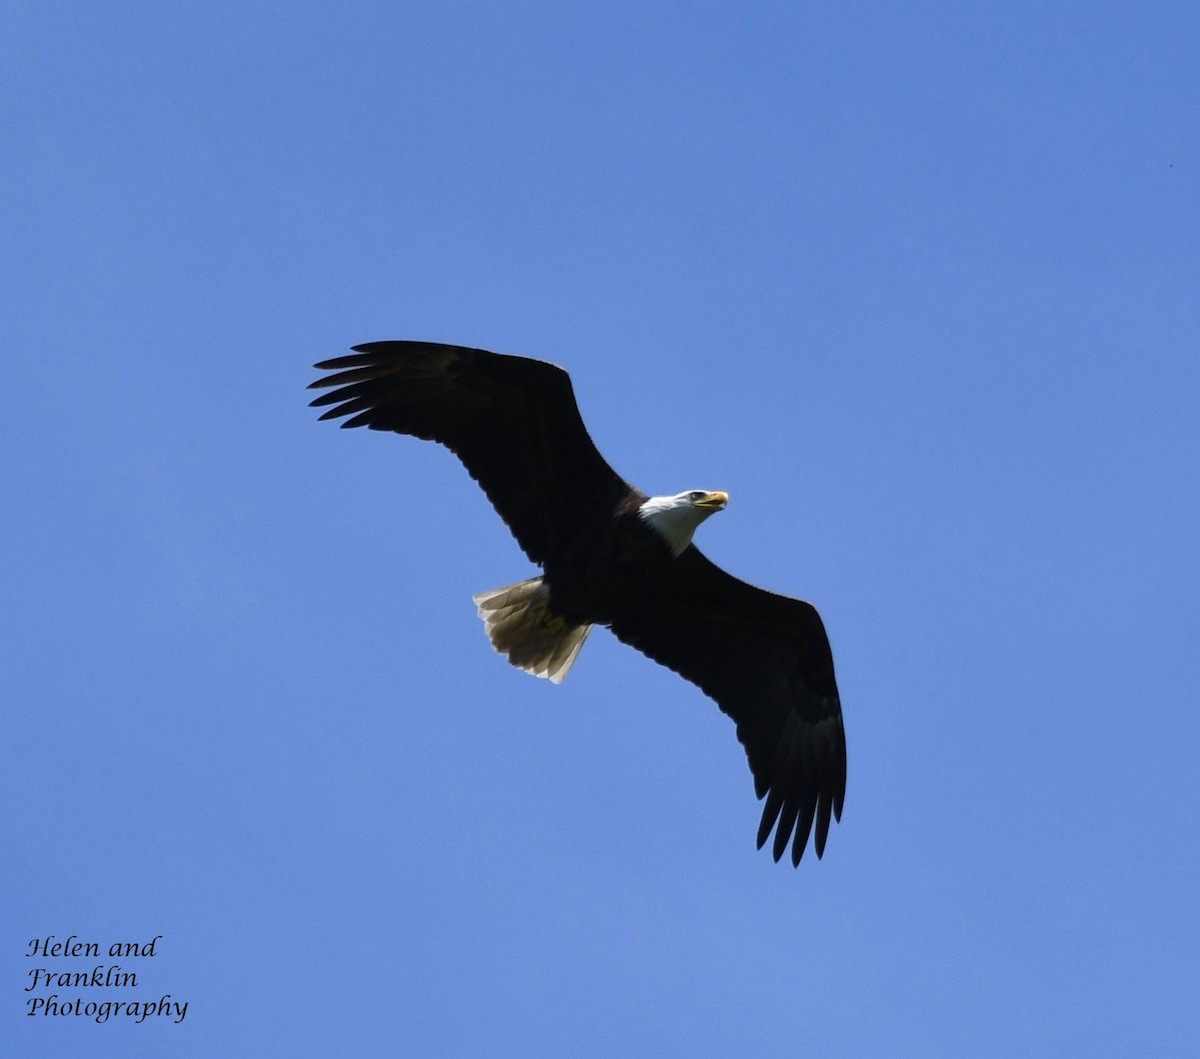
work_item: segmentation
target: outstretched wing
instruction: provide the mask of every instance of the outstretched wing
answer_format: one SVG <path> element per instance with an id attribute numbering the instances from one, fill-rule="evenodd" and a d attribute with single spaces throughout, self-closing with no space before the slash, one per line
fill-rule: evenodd
<path id="1" fill-rule="evenodd" d="M 354 354 L 318 363 L 316 369 L 334 372 L 312 383 L 310 388 L 335 388 L 310 402 L 314 406 L 333 405 L 320 419 L 349 417 L 341 426 L 388 430 L 443 444 L 455 453 L 480 485 L 531 561 L 541 564 L 554 553 L 558 543 L 570 540 L 579 530 L 608 516 L 630 489 L 597 451 L 580 417 L 569 376 L 563 369 L 545 362 L 446 344 L 403 341 L 381 341 L 354 346 Z"/>
<path id="2" fill-rule="evenodd" d="M 792 864 L 798 865 L 815 822 L 814 848 L 821 857 L 832 818 L 841 819 L 846 781 L 846 744 L 830 646 L 821 618 L 811 604 L 758 589 L 727 574 L 691 546 L 679 557 L 665 581 L 614 620 L 611 627 L 617 637 L 702 688 L 736 724 L 737 735 L 748 756 L 758 798 L 766 800 L 756 841 L 761 849 L 774 828 L 773 856 L 778 861 L 792 839 Z"/>

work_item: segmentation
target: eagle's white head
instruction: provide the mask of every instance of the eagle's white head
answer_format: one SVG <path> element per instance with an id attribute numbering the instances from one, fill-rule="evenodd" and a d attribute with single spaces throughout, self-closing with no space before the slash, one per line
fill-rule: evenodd
<path id="1" fill-rule="evenodd" d="M 709 516 L 725 508 L 729 499 L 728 494 L 720 491 L 690 490 L 671 496 L 651 497 L 639 507 L 638 516 L 666 540 L 674 555 L 678 556 L 687 548 L 697 527 Z"/>

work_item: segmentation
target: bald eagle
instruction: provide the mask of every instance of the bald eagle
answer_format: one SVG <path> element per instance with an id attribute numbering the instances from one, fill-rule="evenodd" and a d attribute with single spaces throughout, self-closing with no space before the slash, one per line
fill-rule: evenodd
<path id="1" fill-rule="evenodd" d="M 716 567 L 691 542 L 701 522 L 726 507 L 728 495 L 720 491 L 696 488 L 671 496 L 648 496 L 621 479 L 601 456 L 583 424 L 567 372 L 551 363 L 460 346 L 410 341 L 378 341 L 352 347 L 355 353 L 315 364 L 325 374 L 309 388 L 333 388 L 310 403 L 326 409 L 321 420 L 346 417 L 341 426 L 390 431 L 440 443 L 460 458 L 541 575 L 473 597 L 492 645 L 514 665 L 531 674 L 561 683 L 594 625 L 607 626 L 615 636 L 699 687 L 734 721 L 754 779 L 757 798 L 766 800 L 756 838 L 760 850 L 774 829 L 773 856 L 778 861 L 791 841 L 791 861 L 798 865 L 813 830 L 817 857 L 823 853 L 832 817 L 841 818 L 846 778 L 845 738 L 830 646 L 820 616 L 810 604 L 753 587 Z"/>

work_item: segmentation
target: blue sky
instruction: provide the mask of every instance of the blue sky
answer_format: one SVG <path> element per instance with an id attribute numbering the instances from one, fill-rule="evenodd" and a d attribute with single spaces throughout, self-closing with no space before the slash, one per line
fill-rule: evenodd
<path id="1" fill-rule="evenodd" d="M 9 731 L 0 753 L 6 864 L 0 1052 L 23 1056 L 402 1055 L 1194 1055 L 1200 1044 L 1200 854 L 1197 841 L 1197 397 L 1200 393 L 1200 18 L 1193 4 L 236 4 L 11 4 L 0 17 L 2 416 L 2 676 Z M 562 688 L 512 670 L 488 648 L 470 596 L 528 575 L 531 567 L 452 456 L 411 439 L 333 429 L 305 406 L 312 364 L 363 340 L 404 337 L 459 342 L 553 360 L 569 369 L 592 436 L 615 468 L 648 492 L 724 488 L 733 502 L 699 533 L 706 554 L 740 577 L 817 603 L 834 643 L 850 753 L 846 812 L 824 855 L 793 871 L 752 848 L 759 810 L 733 727 L 701 693 L 602 633 L 592 637 Z M 160 941 L 132 990 L 60 990 L 63 999 L 188 1002 L 184 1021 L 27 1017 L 30 938 Z"/>

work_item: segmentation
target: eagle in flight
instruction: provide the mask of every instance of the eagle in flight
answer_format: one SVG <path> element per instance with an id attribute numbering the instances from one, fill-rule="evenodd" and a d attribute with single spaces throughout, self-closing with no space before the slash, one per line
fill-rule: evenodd
<path id="1" fill-rule="evenodd" d="M 594 625 L 605 626 L 621 640 L 700 687 L 736 725 L 763 809 L 756 842 L 761 849 L 774 830 L 773 855 L 777 862 L 791 844 L 791 861 L 797 866 L 812 834 L 817 857 L 823 853 L 832 819 L 841 818 L 846 780 L 846 743 L 831 651 L 822 620 L 811 604 L 751 586 L 715 566 L 691 542 L 697 527 L 729 503 L 725 492 L 694 488 L 671 496 L 648 496 L 621 478 L 601 456 L 584 426 L 567 372 L 547 362 L 453 345 L 410 341 L 378 341 L 353 347 L 354 354 L 321 362 L 315 368 L 328 373 L 309 387 L 326 390 L 311 405 L 328 408 L 320 419 L 343 419 L 342 426 L 389 431 L 443 444 L 461 460 L 541 574 L 474 597 L 492 645 L 516 667 L 561 683 Z"/>

